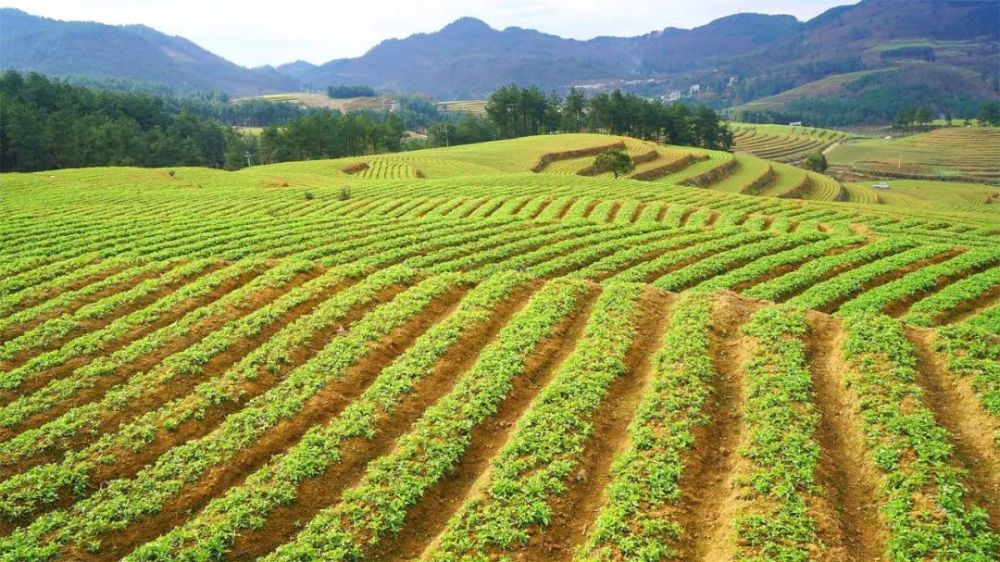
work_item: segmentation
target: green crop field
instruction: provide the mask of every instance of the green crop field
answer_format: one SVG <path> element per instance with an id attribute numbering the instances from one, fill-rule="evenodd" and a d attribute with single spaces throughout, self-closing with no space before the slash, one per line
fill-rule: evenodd
<path id="1" fill-rule="evenodd" d="M 888 139 L 860 139 L 842 143 L 828 153 L 828 160 L 832 166 L 865 173 L 878 174 L 891 177 L 938 179 L 969 182 L 980 182 L 1000 185 L 1000 130 L 986 127 L 946 127 L 910 136 Z"/>
<path id="2" fill-rule="evenodd" d="M 839 131 L 797 126 L 771 125 L 758 125 L 739 123 L 733 123 L 735 149 L 746 152 L 765 159 L 783 162 L 795 162 L 803 159 L 809 154 L 816 151 L 823 152 L 840 142 L 847 139 L 849 135 Z"/>
<path id="3" fill-rule="evenodd" d="M 996 189 L 986 185 L 902 180 L 885 193 L 746 154 L 652 145 L 632 138 L 582 135 L 552 135 L 413 152 L 257 166 L 234 172 L 200 168 L 94 168 L 0 175 L 0 561 L 347 560 L 780 560 L 996 561 L 1000 556 L 1000 228 Z M 595 155 L 611 146 L 623 147 L 638 164 L 629 178 L 586 175 Z"/>

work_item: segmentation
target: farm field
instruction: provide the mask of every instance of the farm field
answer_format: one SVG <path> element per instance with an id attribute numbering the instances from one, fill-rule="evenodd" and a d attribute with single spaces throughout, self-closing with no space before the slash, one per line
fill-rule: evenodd
<path id="1" fill-rule="evenodd" d="M 734 149 L 747 152 L 761 158 L 781 162 L 794 162 L 802 160 L 812 152 L 824 152 L 836 144 L 847 139 L 849 135 L 840 131 L 797 126 L 775 125 L 759 125 L 740 123 L 733 123 L 734 141 Z"/>
<path id="2" fill-rule="evenodd" d="M 1000 184 L 1000 130 L 986 127 L 946 127 L 905 137 L 890 139 L 862 139 L 841 143 L 827 155 L 830 165 L 839 168 L 890 177 L 921 179 L 933 179 Z"/>
<path id="3" fill-rule="evenodd" d="M 241 99 L 261 99 L 273 102 L 287 102 L 308 107 L 333 109 L 345 112 L 363 110 L 383 110 L 392 106 L 393 99 L 385 97 L 362 97 L 337 99 L 331 98 L 324 92 L 285 92 L 287 93 L 267 94 Z M 238 99 L 233 102 L 242 101 Z"/>
<path id="4" fill-rule="evenodd" d="M 862 204 L 866 184 L 848 184 L 749 155 L 667 147 L 606 135 L 551 135 L 406 153 L 258 166 L 242 170 L 99 168 L 0 175 L 0 560 L 261 560 L 266 562 L 321 560 L 644 560 L 991 561 L 1000 558 L 1000 229 L 993 187 L 909 182 Z M 608 146 L 624 147 L 639 165 L 630 178 L 580 174 Z"/>

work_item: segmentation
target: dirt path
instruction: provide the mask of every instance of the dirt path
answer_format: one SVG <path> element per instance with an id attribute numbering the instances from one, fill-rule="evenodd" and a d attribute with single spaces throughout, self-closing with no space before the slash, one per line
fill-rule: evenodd
<path id="1" fill-rule="evenodd" d="M 626 355 L 627 371 L 611 383 L 605 396 L 592 418 L 593 432 L 585 447 L 583 457 L 564 494 L 556 497 L 552 504 L 553 520 L 535 536 L 524 549 L 513 555 L 516 560 L 571 560 L 577 545 L 584 541 L 592 527 L 603 499 L 604 491 L 611 479 L 610 468 L 613 460 L 628 443 L 628 428 L 644 390 L 648 388 L 655 354 L 661 344 L 661 338 L 668 316 L 668 309 L 672 299 L 669 294 L 655 289 L 647 289 L 639 305 L 642 309 L 636 324 L 638 331 L 636 342 Z"/>
<path id="2" fill-rule="evenodd" d="M 396 536 L 384 538 L 365 559 L 391 561 L 416 559 L 443 530 L 449 519 L 476 488 L 487 481 L 489 463 L 499 450 L 508 440 L 518 420 L 538 393 L 551 379 L 582 336 L 597 294 L 595 290 L 576 312 L 556 327 L 554 335 L 548 338 L 528 356 L 524 372 L 512 381 L 513 388 L 501 405 L 496 414 L 471 432 L 469 446 L 452 473 L 427 490 L 419 502 L 408 511 L 401 531 Z"/>
<path id="3" fill-rule="evenodd" d="M 809 314 L 810 331 L 807 337 L 807 349 L 820 422 L 816 437 L 820 444 L 818 481 L 838 518 L 834 522 L 822 517 L 816 517 L 821 537 L 829 548 L 830 559 L 857 562 L 866 562 L 879 559 L 883 553 L 886 538 L 884 525 L 880 517 L 877 497 L 878 477 L 864 450 L 860 428 L 842 381 L 847 368 L 840 355 L 845 336 L 837 320 L 829 316 L 815 312 Z"/>
<path id="4" fill-rule="evenodd" d="M 680 517 L 687 539 L 680 546 L 683 559 L 713 561 L 731 560 L 736 538 L 731 523 L 732 516 L 737 504 L 733 482 L 737 460 L 736 448 L 741 441 L 745 385 L 742 372 L 742 366 L 751 353 L 752 341 L 740 331 L 754 311 L 745 301 L 724 293 L 715 302 L 709 352 L 715 369 L 714 395 L 707 409 L 710 423 L 696 430 L 695 445 L 687 470 L 679 485 L 682 495 L 680 503 L 687 510 Z"/>
<path id="5" fill-rule="evenodd" d="M 907 337 L 915 347 L 917 356 L 918 383 L 924 391 L 924 402 L 933 411 L 936 422 L 950 432 L 955 447 L 954 454 L 961 466 L 970 472 L 965 482 L 974 500 L 988 512 L 991 526 L 995 529 L 1000 529 L 1000 454 L 992 437 L 1000 427 L 995 417 L 984 411 L 967 381 L 950 373 L 933 350 L 935 336 L 933 331 L 914 328 L 907 328 Z"/>

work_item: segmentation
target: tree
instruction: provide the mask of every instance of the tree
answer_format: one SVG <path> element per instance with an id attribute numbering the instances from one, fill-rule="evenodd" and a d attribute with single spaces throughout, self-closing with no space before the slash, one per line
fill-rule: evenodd
<path id="1" fill-rule="evenodd" d="M 980 108 L 977 118 L 981 126 L 1000 126 L 1000 102 L 993 101 L 984 103 Z"/>
<path id="2" fill-rule="evenodd" d="M 913 119 L 917 124 L 921 126 L 925 126 L 929 124 L 932 120 L 931 112 L 929 108 L 925 107 L 919 107 L 914 111 L 913 115 Z"/>
<path id="3" fill-rule="evenodd" d="M 563 103 L 561 110 L 561 129 L 565 132 L 579 132 L 585 123 L 585 117 L 586 97 L 573 86 L 568 93 Z"/>
<path id="4" fill-rule="evenodd" d="M 804 161 L 803 165 L 806 169 L 822 173 L 825 172 L 828 167 L 828 163 L 825 155 L 819 151 L 814 151 L 809 154 Z"/>
<path id="5" fill-rule="evenodd" d="M 593 165 L 595 169 L 604 172 L 609 171 L 613 172 L 615 178 L 630 173 L 634 168 L 634 163 L 627 153 L 621 150 L 608 150 L 596 157 Z"/>

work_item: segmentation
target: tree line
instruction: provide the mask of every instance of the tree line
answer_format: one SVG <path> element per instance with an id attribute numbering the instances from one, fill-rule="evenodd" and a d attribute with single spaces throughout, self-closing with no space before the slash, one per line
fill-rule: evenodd
<path id="1" fill-rule="evenodd" d="M 554 93 L 546 95 L 536 87 L 521 88 L 515 84 L 499 88 L 493 92 L 486 105 L 487 118 L 499 139 L 549 133 L 589 131 L 628 136 L 676 145 L 695 146 L 712 149 L 729 149 L 732 145 L 732 133 L 716 112 L 705 106 L 693 108 L 681 103 L 668 104 L 616 90 L 610 93 L 600 93 L 587 97 L 579 90 L 572 87 L 564 99 Z"/>
<path id="2" fill-rule="evenodd" d="M 96 90 L 40 75 L 8 71 L 0 76 L 0 171 L 30 171 L 74 167 L 117 166 L 167 167 L 172 166 L 205 166 L 235 170 L 246 166 L 296 160 L 334 158 L 561 132 L 597 131 L 670 143 L 726 149 L 732 144 L 731 133 L 715 112 L 705 107 L 692 108 L 681 104 L 667 105 L 618 91 L 587 97 L 572 89 L 565 98 L 542 94 L 538 87 L 501 87 L 489 99 L 484 117 L 440 112 L 432 101 L 418 97 L 403 97 L 396 111 L 362 111 L 345 113 L 323 109 L 306 109 L 292 104 L 253 100 L 234 103 L 218 94 L 173 98 L 130 92 Z M 426 132 L 426 140 L 401 140 L 406 130 Z M 257 130 L 241 130 L 231 125 L 262 124 Z"/>

